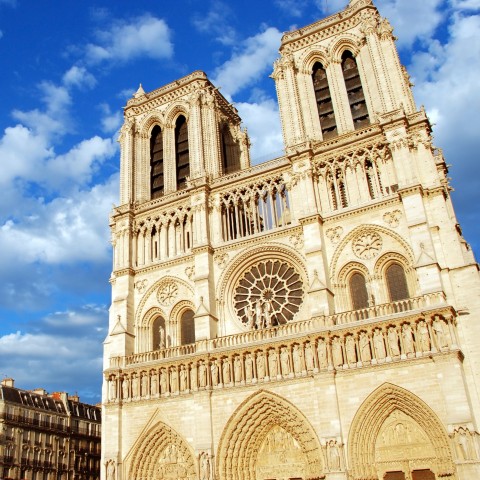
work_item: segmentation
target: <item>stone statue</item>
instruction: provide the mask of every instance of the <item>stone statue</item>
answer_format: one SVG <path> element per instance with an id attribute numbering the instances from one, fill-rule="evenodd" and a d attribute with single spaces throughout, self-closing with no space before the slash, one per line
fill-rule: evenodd
<path id="1" fill-rule="evenodd" d="M 122 383 L 122 395 L 123 399 L 125 399 L 129 397 L 129 380 L 127 376 L 125 376 Z"/>
<path id="2" fill-rule="evenodd" d="M 257 329 L 259 329 L 263 328 L 263 314 L 262 307 L 260 299 L 258 299 L 255 304 L 255 312 L 256 318 L 255 325 Z"/>
<path id="3" fill-rule="evenodd" d="M 151 373 L 150 386 L 150 395 L 152 396 L 157 394 L 158 392 L 157 393 L 158 385 L 157 374 L 155 371 Z"/>
<path id="4" fill-rule="evenodd" d="M 139 380 L 137 375 L 135 373 L 132 378 L 132 394 L 133 398 L 137 398 L 139 395 Z"/>
<path id="5" fill-rule="evenodd" d="M 333 340 L 332 345 L 332 354 L 334 367 L 339 367 L 343 365 L 343 359 L 342 346 L 341 341 L 339 337 L 335 337 Z"/>
<path id="6" fill-rule="evenodd" d="M 472 439 L 470 432 L 462 427 L 455 432 L 455 446 L 457 451 L 457 455 L 460 460 L 468 461 L 469 460 L 475 460 L 477 456 L 474 448 L 471 441 Z"/>
<path id="7" fill-rule="evenodd" d="M 400 354 L 399 344 L 399 340 L 397 332 L 395 327 L 391 326 L 388 330 L 388 342 L 392 356 L 399 356 Z"/>
<path id="8" fill-rule="evenodd" d="M 271 302 L 270 300 L 266 300 L 263 307 L 263 313 L 265 322 L 265 328 L 268 328 L 272 326 L 272 307 Z"/>
<path id="9" fill-rule="evenodd" d="M 306 370 L 311 372 L 314 368 L 314 359 L 313 350 L 310 342 L 308 342 L 305 346 L 305 356 Z"/>
<path id="10" fill-rule="evenodd" d="M 240 357 L 237 355 L 234 360 L 234 378 L 236 383 L 237 383 L 241 382 L 242 378 L 242 363 Z"/>
<path id="11" fill-rule="evenodd" d="M 253 361 L 250 353 L 248 353 L 245 358 L 245 375 L 246 381 L 251 381 L 253 377 Z"/>
<path id="12" fill-rule="evenodd" d="M 247 324 L 249 329 L 254 329 L 255 327 L 255 310 L 250 304 L 245 307 L 245 313 L 247 320 Z"/>
<path id="13" fill-rule="evenodd" d="M 317 348 L 319 367 L 321 369 L 325 369 L 328 367 L 327 350 L 327 345 L 324 339 L 320 338 L 318 341 Z"/>
<path id="14" fill-rule="evenodd" d="M 377 328 L 376 328 L 374 332 L 373 341 L 376 359 L 385 359 L 386 355 L 385 346 L 383 336 L 381 329 Z"/>
<path id="15" fill-rule="evenodd" d="M 299 374 L 302 370 L 302 353 L 298 345 L 299 344 L 295 344 L 293 348 L 292 357 L 293 357 L 293 361 L 294 373 Z"/>
<path id="16" fill-rule="evenodd" d="M 190 375 L 190 385 L 191 389 L 193 389 L 197 388 L 198 384 L 197 379 L 197 368 L 195 363 L 193 363 L 191 364 Z"/>
<path id="17" fill-rule="evenodd" d="M 448 346 L 448 344 L 444 329 L 444 321 L 440 320 L 438 316 L 435 316 L 433 321 L 432 324 L 432 328 L 436 338 L 436 342 L 439 349 L 444 348 Z"/>
<path id="18" fill-rule="evenodd" d="M 357 361 L 356 350 L 355 341 L 352 335 L 348 335 L 346 339 L 346 347 L 345 345 L 347 359 L 347 363 L 352 364 L 356 363 Z"/>
<path id="19" fill-rule="evenodd" d="M 109 400 L 111 401 L 116 400 L 116 394 L 117 396 L 116 389 L 116 381 L 114 377 L 111 377 L 109 381 Z"/>
<path id="20" fill-rule="evenodd" d="M 290 358 L 289 351 L 288 353 L 287 347 L 282 347 L 280 356 L 281 362 L 282 374 L 285 375 L 289 375 L 291 371 Z"/>
<path id="21" fill-rule="evenodd" d="M 149 392 L 148 387 L 148 376 L 145 372 L 142 376 L 141 385 L 141 396 L 143 397 L 147 396 Z"/>
<path id="22" fill-rule="evenodd" d="M 203 453 L 201 454 L 200 459 L 200 480 L 210 480 L 211 471 L 210 460 L 208 453 Z"/>
<path id="23" fill-rule="evenodd" d="M 371 361 L 372 357 L 371 356 L 371 351 L 369 338 L 366 332 L 361 332 L 360 337 L 359 343 L 360 349 L 361 358 L 362 362 L 367 362 Z"/>
<path id="24" fill-rule="evenodd" d="M 170 376 L 170 389 L 171 393 L 177 393 L 178 389 L 178 373 L 176 367 L 172 367 L 171 369 Z"/>
<path id="25" fill-rule="evenodd" d="M 430 338 L 429 334 L 428 327 L 425 321 L 421 320 L 417 326 L 417 330 L 419 338 L 420 348 L 422 352 L 429 352 L 431 349 Z"/>
<path id="26" fill-rule="evenodd" d="M 188 386 L 188 376 L 187 371 L 184 364 L 183 366 L 182 364 L 180 371 L 180 391 L 184 391 L 187 390 Z"/>
<path id="27" fill-rule="evenodd" d="M 116 476 L 115 460 L 110 460 L 107 464 L 107 470 L 106 474 L 107 480 L 115 480 Z"/>
<path id="28" fill-rule="evenodd" d="M 340 454 L 336 440 L 330 440 L 327 445 L 327 454 L 328 464 L 330 471 L 340 471 Z"/>
<path id="29" fill-rule="evenodd" d="M 159 327 L 159 349 L 161 349 L 165 348 L 165 330 L 163 326 L 161 324 Z"/>
<path id="30" fill-rule="evenodd" d="M 277 376 L 278 375 L 277 354 L 273 348 L 269 352 L 268 360 L 270 377 L 273 378 Z"/>
<path id="31" fill-rule="evenodd" d="M 163 394 L 167 393 L 168 391 L 167 376 L 166 372 L 164 368 L 161 369 L 160 378 L 160 393 Z"/>
<path id="32" fill-rule="evenodd" d="M 264 379 L 265 375 L 265 359 L 264 355 L 262 351 L 260 351 L 257 355 L 256 362 L 258 379 Z"/>
<path id="33" fill-rule="evenodd" d="M 204 361 L 200 362 L 198 369 L 199 381 L 199 386 L 202 388 L 206 387 L 206 367 Z"/>
<path id="34" fill-rule="evenodd" d="M 411 328 L 409 324 L 404 324 L 402 327 L 402 334 L 404 349 L 404 353 L 406 354 L 410 354 L 414 353 L 414 346 L 412 332 Z"/>
<path id="35" fill-rule="evenodd" d="M 218 369 L 218 365 L 217 360 L 214 360 L 211 364 L 211 370 L 212 386 L 217 386 L 218 384 L 218 375 L 219 373 Z"/>
<path id="36" fill-rule="evenodd" d="M 222 367 L 223 375 L 223 383 L 226 384 L 230 384 L 231 382 L 230 367 L 230 363 L 228 358 L 225 358 L 223 361 Z"/>

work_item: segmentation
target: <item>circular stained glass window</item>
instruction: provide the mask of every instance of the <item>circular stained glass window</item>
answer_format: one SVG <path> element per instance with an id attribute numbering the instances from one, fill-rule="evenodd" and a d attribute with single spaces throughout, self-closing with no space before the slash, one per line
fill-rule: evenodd
<path id="1" fill-rule="evenodd" d="M 303 300 L 304 288 L 300 275 L 293 266 L 284 261 L 276 260 L 265 260 L 258 263 L 245 272 L 239 281 L 235 290 L 234 301 L 234 308 L 240 320 L 250 329 L 266 328 L 284 324 L 292 320 L 298 311 Z"/>

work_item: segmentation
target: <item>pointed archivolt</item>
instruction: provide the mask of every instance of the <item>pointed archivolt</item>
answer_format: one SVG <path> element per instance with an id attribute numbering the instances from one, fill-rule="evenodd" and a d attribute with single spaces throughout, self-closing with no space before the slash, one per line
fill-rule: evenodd
<path id="1" fill-rule="evenodd" d="M 320 477 L 324 469 L 320 444 L 314 430 L 306 418 L 293 404 L 271 392 L 260 391 L 248 398 L 239 406 L 230 419 L 220 439 L 217 460 L 219 480 L 255 480 L 259 478 L 298 478 L 307 479 Z M 277 456 L 283 459 L 283 464 L 275 460 Z"/>
<path id="2" fill-rule="evenodd" d="M 185 480 L 196 480 L 197 478 L 194 457 L 187 443 L 181 436 L 168 426 L 162 422 L 157 422 L 139 441 L 137 445 L 130 465 L 128 478 L 131 480 L 143 480 L 147 479 L 168 480 L 178 479 Z"/>
<path id="3" fill-rule="evenodd" d="M 388 434 L 397 419 L 397 425 L 406 433 L 401 435 L 401 443 L 406 439 L 413 444 L 417 437 L 417 443 L 424 443 L 424 448 L 412 448 L 406 449 L 408 458 L 392 458 L 389 462 L 391 466 L 400 465 L 392 470 L 403 470 L 402 466 L 419 464 L 424 469 L 429 469 L 438 478 L 452 480 L 456 479 L 455 469 L 448 440 L 448 435 L 434 411 L 419 398 L 407 390 L 392 384 L 384 384 L 376 390 L 366 399 L 357 412 L 351 425 L 348 442 L 348 452 L 351 475 L 352 480 L 377 480 L 383 477 L 386 470 L 382 464 L 383 454 L 380 450 L 385 442 L 383 435 Z M 399 447 L 394 445 L 396 439 L 392 440 L 392 451 L 398 456 Z M 423 454 L 428 451 L 428 455 Z"/>

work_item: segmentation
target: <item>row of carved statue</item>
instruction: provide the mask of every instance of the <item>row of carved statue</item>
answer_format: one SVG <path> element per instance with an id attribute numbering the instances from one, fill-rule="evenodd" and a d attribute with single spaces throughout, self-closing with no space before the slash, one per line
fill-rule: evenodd
<path id="1" fill-rule="evenodd" d="M 456 333 L 453 317 L 444 318 L 438 315 L 428 318 L 422 318 L 417 321 L 361 328 L 353 332 L 329 332 L 314 339 L 308 338 L 242 352 L 237 351 L 229 355 L 209 355 L 187 362 L 175 362 L 149 370 L 133 371 L 120 374 L 113 374 L 108 377 L 108 401 L 115 401 L 121 399 L 136 399 L 189 392 L 207 388 L 216 388 L 274 380 L 286 379 L 326 370 L 356 368 L 394 360 L 411 358 L 456 348 Z"/>

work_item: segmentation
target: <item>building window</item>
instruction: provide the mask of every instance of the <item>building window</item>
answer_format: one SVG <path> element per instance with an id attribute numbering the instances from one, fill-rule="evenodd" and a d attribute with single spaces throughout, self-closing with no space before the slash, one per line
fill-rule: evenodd
<path id="1" fill-rule="evenodd" d="M 355 272 L 350 278 L 349 285 L 353 311 L 354 310 L 357 310 L 369 307 L 368 306 L 368 295 L 365 278 L 361 273 Z"/>
<path id="2" fill-rule="evenodd" d="M 195 329 L 194 312 L 191 310 L 187 310 L 182 314 L 181 321 L 181 344 L 184 345 L 195 343 Z"/>
<path id="3" fill-rule="evenodd" d="M 397 263 L 392 263 L 386 270 L 386 280 L 390 301 L 396 301 L 404 299 L 409 298 L 409 293 L 406 279 L 405 272 L 402 266 Z"/>
<path id="4" fill-rule="evenodd" d="M 360 129 L 370 124 L 370 121 L 367 108 L 363 89 L 357 64 L 356 59 L 350 51 L 345 51 L 342 56 L 342 69 L 348 97 L 353 121 L 355 129 Z"/>
<path id="5" fill-rule="evenodd" d="M 187 178 L 190 174 L 189 155 L 188 128 L 187 122 L 184 116 L 179 116 L 176 123 L 175 132 L 176 169 L 177 181 L 177 189 L 182 189 L 186 187 Z"/>
<path id="6" fill-rule="evenodd" d="M 151 198 L 158 198 L 164 194 L 164 169 L 163 146 L 163 136 L 160 128 L 158 125 L 153 128 L 150 140 L 150 169 L 151 191 Z"/>
<path id="7" fill-rule="evenodd" d="M 224 125 L 221 131 L 221 150 L 222 162 L 223 174 L 231 173 L 240 170 L 240 154 L 238 146 L 233 137 L 228 126 L 229 125 Z"/>
<path id="8" fill-rule="evenodd" d="M 327 77 L 326 71 L 321 63 L 316 62 L 313 67 L 312 78 L 314 89 L 318 113 L 323 137 L 324 140 L 338 135 L 336 121 L 334 113 L 332 100 Z"/>
<path id="9" fill-rule="evenodd" d="M 155 318 L 152 327 L 152 344 L 153 350 L 161 349 L 166 347 L 166 338 L 165 321 L 163 317 L 159 316 Z"/>

